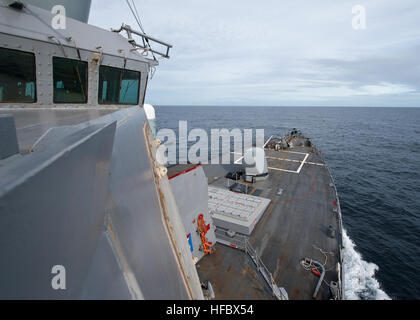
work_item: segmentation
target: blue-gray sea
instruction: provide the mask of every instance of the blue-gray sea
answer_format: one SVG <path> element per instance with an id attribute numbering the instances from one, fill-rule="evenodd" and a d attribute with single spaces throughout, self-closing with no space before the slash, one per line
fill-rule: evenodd
<path id="1" fill-rule="evenodd" d="M 325 159 L 332 171 L 339 194 L 345 232 L 344 240 L 345 250 L 344 265 L 345 275 L 345 298 L 350 299 L 420 299 L 420 108 L 354 108 L 332 107 L 222 107 L 156 106 L 157 129 L 170 128 L 177 132 L 179 120 L 188 120 L 188 131 L 194 128 L 201 128 L 207 130 L 214 128 L 265 129 L 266 139 L 272 135 L 281 136 L 294 127 L 302 130 L 323 152 Z"/>

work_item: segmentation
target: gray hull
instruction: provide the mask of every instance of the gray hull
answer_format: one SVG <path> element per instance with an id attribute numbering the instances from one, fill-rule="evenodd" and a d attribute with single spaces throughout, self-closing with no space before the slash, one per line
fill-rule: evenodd
<path id="1" fill-rule="evenodd" d="M 0 245 L 2 252 L 0 267 L 0 299 L 67 299 L 71 298 L 98 299 L 180 299 L 203 298 L 192 260 L 182 259 L 183 249 L 188 253 L 187 243 L 182 243 L 177 236 L 185 237 L 185 232 L 178 227 L 173 234 L 168 233 L 168 223 L 177 223 L 176 208 L 164 210 L 165 205 L 170 200 L 171 192 L 166 181 L 157 181 L 148 144 L 147 121 L 142 108 L 135 107 L 121 110 L 103 117 L 76 125 L 49 129 L 34 146 L 34 152 L 24 156 L 17 155 L 0 162 Z M 52 268 L 56 265 L 64 265 L 66 273 L 66 288 L 55 290 L 52 285 L 53 277 Z"/>

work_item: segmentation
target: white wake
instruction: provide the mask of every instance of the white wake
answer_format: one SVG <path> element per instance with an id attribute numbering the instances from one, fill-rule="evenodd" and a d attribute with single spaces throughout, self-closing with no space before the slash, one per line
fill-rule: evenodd
<path id="1" fill-rule="evenodd" d="M 344 290 L 344 298 L 347 300 L 359 300 L 363 299 L 376 300 L 388 300 L 392 299 L 381 289 L 379 282 L 375 278 L 375 272 L 380 269 L 376 264 L 367 262 L 363 260 L 361 254 L 355 250 L 355 244 L 348 236 L 345 229 L 343 232 L 343 243 L 344 247 L 343 254 Z"/>

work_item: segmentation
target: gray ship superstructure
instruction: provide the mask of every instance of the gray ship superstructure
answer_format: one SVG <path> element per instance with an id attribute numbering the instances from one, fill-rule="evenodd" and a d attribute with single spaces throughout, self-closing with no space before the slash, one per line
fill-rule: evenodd
<path id="1" fill-rule="evenodd" d="M 144 103 L 148 80 L 157 63 L 155 56 L 169 57 L 170 45 L 123 24 L 118 30 L 108 31 L 86 24 L 91 1 L 58 1 L 69 8 L 65 29 L 54 29 L 51 24 L 54 14 L 49 10 L 50 2 L 28 1 L 0 5 L 0 244 L 2 254 L 0 265 L 0 299 L 343 299 L 341 212 L 334 181 L 320 153 L 300 131 L 294 130 L 281 139 L 271 138 L 263 148 L 264 164 L 261 168 L 243 167 L 233 153 L 231 165 L 183 164 L 165 167 L 156 160 L 156 150 L 160 143 L 155 137 L 155 117 L 153 108 Z M 58 270 L 65 271 L 65 283 L 54 283 Z"/>

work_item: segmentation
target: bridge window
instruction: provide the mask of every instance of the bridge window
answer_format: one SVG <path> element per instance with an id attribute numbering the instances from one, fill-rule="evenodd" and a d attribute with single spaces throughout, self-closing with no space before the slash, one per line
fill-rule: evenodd
<path id="1" fill-rule="evenodd" d="M 53 99 L 54 103 L 87 103 L 87 84 L 88 80 L 87 73 L 88 64 L 87 62 L 65 58 L 53 57 L 53 83 L 54 87 L 53 92 Z"/>
<path id="2" fill-rule="evenodd" d="M 100 66 L 99 75 L 99 87 L 98 98 L 99 104 L 125 104 L 134 105 L 138 104 L 139 96 L 140 72 L 128 70 L 105 66 Z"/>
<path id="3" fill-rule="evenodd" d="M 35 55 L 32 53 L 2 48 L 0 48 L 0 102 L 22 102 L 31 103 L 36 102 L 36 83 L 35 76 L 36 72 L 35 68 Z"/>

